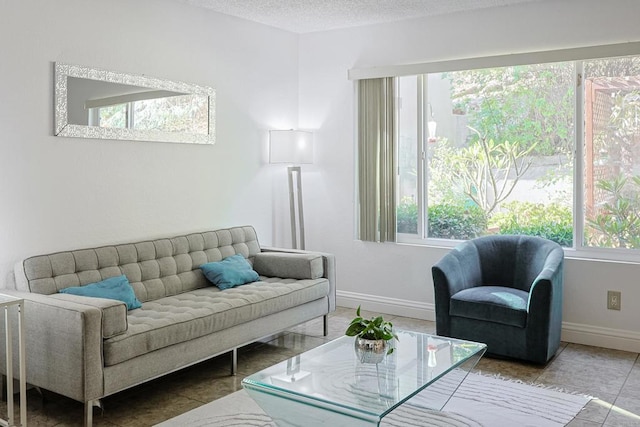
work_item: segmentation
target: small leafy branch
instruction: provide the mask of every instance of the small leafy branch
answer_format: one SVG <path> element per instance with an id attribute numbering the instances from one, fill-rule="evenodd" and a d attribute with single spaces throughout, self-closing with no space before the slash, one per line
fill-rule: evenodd
<path id="1" fill-rule="evenodd" d="M 496 143 L 493 139 L 489 139 L 477 130 L 468 126 L 468 128 L 478 136 L 478 143 L 465 148 L 452 158 L 453 163 L 451 172 L 463 186 L 463 190 L 467 196 L 483 209 L 489 217 L 501 202 L 507 199 L 516 186 L 517 182 L 528 170 L 533 162 L 528 156 L 536 148 L 536 142 L 527 148 L 522 148 L 520 144 L 507 141 Z"/>
<path id="2" fill-rule="evenodd" d="M 364 339 L 373 340 L 383 340 L 387 341 L 393 339 L 393 338 L 398 339 L 397 335 L 392 331 L 393 325 L 391 322 L 385 321 L 382 316 L 369 319 L 364 319 L 360 313 L 360 306 L 358 306 L 356 313 L 356 317 L 352 320 L 345 333 L 348 336 L 357 336 Z M 393 347 L 390 347 L 387 354 L 391 354 L 393 351 Z"/>
<path id="3" fill-rule="evenodd" d="M 640 176 L 632 176 L 631 180 L 621 175 L 609 180 L 601 180 L 596 183 L 597 187 L 605 193 L 606 197 L 604 202 L 598 207 L 599 211 L 595 217 L 587 219 L 589 239 L 592 245 L 617 248 L 640 248 L 640 195 Z"/>

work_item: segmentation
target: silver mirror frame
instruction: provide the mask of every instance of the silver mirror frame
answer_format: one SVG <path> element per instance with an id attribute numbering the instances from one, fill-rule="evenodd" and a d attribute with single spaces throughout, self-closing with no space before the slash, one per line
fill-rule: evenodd
<path id="1" fill-rule="evenodd" d="M 55 107 L 55 124 L 54 135 L 72 137 L 123 140 L 186 143 L 207 144 L 215 144 L 215 90 L 210 87 L 140 75 L 96 69 L 87 67 L 62 63 L 54 63 Z M 164 90 L 194 94 L 208 97 L 208 134 L 178 133 L 148 130 L 108 128 L 72 124 L 68 122 L 67 99 L 67 77 L 74 77 L 129 85 L 140 86 Z"/>

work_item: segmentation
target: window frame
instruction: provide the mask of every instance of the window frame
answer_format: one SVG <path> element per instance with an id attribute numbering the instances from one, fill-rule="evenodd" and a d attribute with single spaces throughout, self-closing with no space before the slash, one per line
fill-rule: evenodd
<path id="1" fill-rule="evenodd" d="M 640 263 L 640 249 L 603 248 L 584 246 L 585 221 L 584 214 L 584 174 L 585 170 L 584 147 L 584 89 L 583 85 L 584 61 L 629 56 L 640 56 L 640 42 L 626 43 L 547 51 L 462 59 L 396 66 L 392 66 L 349 70 L 349 78 L 353 80 L 386 76 L 398 77 L 415 75 L 418 79 L 418 114 L 421 119 L 417 127 L 417 183 L 418 187 L 417 198 L 419 213 L 416 234 L 397 233 L 397 243 L 430 247 L 449 248 L 456 246 L 462 240 L 454 240 L 426 237 L 426 196 L 429 183 L 427 175 L 425 138 L 427 114 L 424 101 L 427 99 L 426 74 L 463 70 L 561 62 L 573 62 L 575 87 L 573 159 L 573 247 L 564 247 L 566 256 L 570 258 L 604 260 Z"/>

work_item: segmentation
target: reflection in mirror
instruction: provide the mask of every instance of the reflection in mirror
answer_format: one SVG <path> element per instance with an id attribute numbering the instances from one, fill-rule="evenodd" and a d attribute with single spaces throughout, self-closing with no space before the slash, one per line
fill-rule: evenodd
<path id="1" fill-rule="evenodd" d="M 215 91 L 208 87 L 136 75 L 93 69 L 86 67 L 55 63 L 55 135 L 90 138 L 140 140 L 191 143 L 215 143 Z"/>

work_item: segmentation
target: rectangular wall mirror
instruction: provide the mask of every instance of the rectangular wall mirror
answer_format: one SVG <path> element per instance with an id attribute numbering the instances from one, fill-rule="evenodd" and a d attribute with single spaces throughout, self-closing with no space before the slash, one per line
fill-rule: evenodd
<path id="1" fill-rule="evenodd" d="M 215 143 L 215 90 L 210 87 L 162 79 L 60 63 L 55 63 L 55 135 L 86 138 L 210 144 Z"/>

